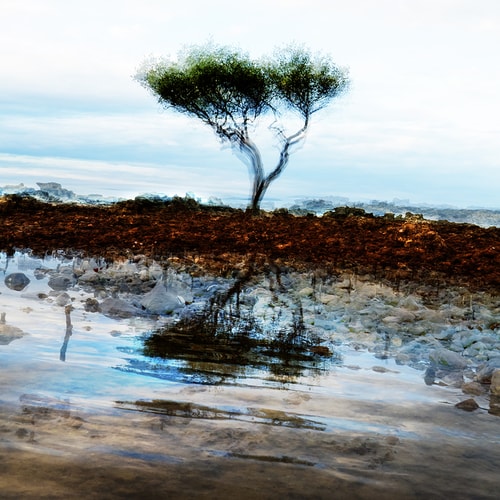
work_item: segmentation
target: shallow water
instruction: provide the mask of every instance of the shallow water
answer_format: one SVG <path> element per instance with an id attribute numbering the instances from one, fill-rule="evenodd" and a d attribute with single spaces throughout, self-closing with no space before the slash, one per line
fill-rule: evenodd
<path id="1" fill-rule="evenodd" d="M 244 366 L 218 361 L 153 358 L 143 355 L 144 340 L 165 323 L 166 317 L 150 315 L 116 318 L 85 310 L 86 300 L 103 293 L 75 284 L 62 292 L 49 287 L 49 270 L 74 265 L 74 261 L 51 258 L 37 259 L 18 253 L 11 259 L 1 257 L 0 312 L 5 314 L 0 347 L 0 489 L 2 498 L 82 498 L 189 498 L 445 498 L 497 498 L 500 485 L 500 418 L 488 412 L 490 402 L 487 394 L 474 397 L 481 407 L 472 413 L 459 410 L 453 405 L 467 398 L 458 387 L 425 384 L 424 364 L 418 369 L 396 362 L 394 358 L 380 355 L 383 346 L 371 345 L 369 349 L 338 334 L 329 356 L 302 365 L 299 369 L 271 369 L 266 365 Z M 22 291 L 11 290 L 4 282 L 4 276 L 22 271 L 31 281 Z"/>

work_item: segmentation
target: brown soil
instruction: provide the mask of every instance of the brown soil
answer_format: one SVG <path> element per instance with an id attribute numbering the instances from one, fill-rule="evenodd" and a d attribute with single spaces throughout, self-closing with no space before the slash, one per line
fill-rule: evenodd
<path id="1" fill-rule="evenodd" d="M 79 253 L 108 258 L 130 258 L 139 254 L 158 259 L 177 258 L 204 269 L 230 274 L 244 262 L 252 262 L 264 270 L 279 267 L 307 268 L 335 274 L 347 271 L 387 281 L 396 286 L 425 283 L 440 288 L 452 285 L 464 286 L 472 290 L 496 293 L 500 290 L 500 228 L 482 228 L 473 225 L 423 220 L 417 217 L 391 218 L 336 213 L 322 216 L 295 216 L 285 212 L 253 214 L 229 208 L 204 207 L 191 200 L 152 201 L 138 199 L 106 206 L 43 203 L 30 198 L 11 195 L 0 199 L 0 250 L 11 253 L 16 249 L 29 249 L 40 255 L 59 250 L 69 254 Z"/>

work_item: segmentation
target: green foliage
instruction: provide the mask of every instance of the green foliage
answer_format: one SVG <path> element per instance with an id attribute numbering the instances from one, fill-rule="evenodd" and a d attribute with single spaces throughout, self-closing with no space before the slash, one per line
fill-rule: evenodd
<path id="1" fill-rule="evenodd" d="M 250 60 L 248 56 L 239 53 L 229 48 L 209 46 L 205 47 L 193 47 L 182 54 L 177 62 L 160 61 L 138 76 L 139 81 L 156 95 L 160 103 L 181 112 L 197 117 L 214 128 L 218 134 L 230 138 L 236 131 L 245 127 L 249 120 L 254 120 L 269 108 L 270 96 L 269 79 L 261 66 Z"/>
<path id="2" fill-rule="evenodd" d="M 346 71 L 337 67 L 327 56 L 315 55 L 303 47 L 290 46 L 276 53 L 275 58 L 268 63 L 268 71 L 272 79 L 275 90 L 275 97 L 286 106 L 298 112 L 306 121 L 314 113 L 325 107 L 332 99 L 348 88 L 348 80 Z"/>

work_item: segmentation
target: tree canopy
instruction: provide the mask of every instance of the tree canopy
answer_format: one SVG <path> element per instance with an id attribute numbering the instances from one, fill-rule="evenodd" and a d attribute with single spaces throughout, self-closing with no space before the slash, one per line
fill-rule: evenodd
<path id="1" fill-rule="evenodd" d="M 332 99 L 347 89 L 349 82 L 346 70 L 336 66 L 328 56 L 314 55 L 307 49 L 297 46 L 289 46 L 276 52 L 272 57 L 260 60 L 252 60 L 248 55 L 230 47 L 209 44 L 185 48 L 176 60 L 161 60 L 147 63 L 135 78 L 154 94 L 163 106 L 197 118 L 211 127 L 221 140 L 230 144 L 246 161 L 253 177 L 253 187 L 250 208 L 258 210 L 263 197 L 271 182 L 279 176 L 288 164 L 290 149 L 304 139 L 312 115 L 327 106 Z M 260 117 L 266 115 L 273 115 L 273 127 L 281 148 L 279 158 L 274 168 L 266 174 L 259 149 L 250 137 L 250 132 Z M 301 118 L 302 124 L 294 133 L 288 135 L 282 122 L 286 112 L 292 112 Z"/>

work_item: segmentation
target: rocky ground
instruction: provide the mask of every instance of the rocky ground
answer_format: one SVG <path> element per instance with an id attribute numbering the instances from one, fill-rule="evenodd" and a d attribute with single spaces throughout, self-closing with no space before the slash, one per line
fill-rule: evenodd
<path id="1" fill-rule="evenodd" d="M 173 314 L 191 318 L 203 310 L 204 328 L 218 321 L 216 310 L 231 307 L 246 308 L 249 316 L 267 325 L 280 309 L 280 323 L 286 322 L 294 335 L 304 325 L 320 339 L 327 340 L 339 332 L 351 341 L 365 343 L 371 337 L 382 338 L 376 345 L 385 345 L 384 338 L 400 338 L 391 355 L 406 364 L 416 365 L 424 359 L 432 368 L 428 375 L 430 382 L 448 376 L 440 368 L 453 366 L 459 373 L 458 379 L 447 382 L 461 386 L 468 358 L 480 372 L 480 363 L 487 363 L 486 373 L 479 380 L 489 382 L 493 369 L 499 368 L 500 290 L 500 227 L 482 228 L 473 225 L 431 221 L 409 214 L 405 217 L 374 217 L 358 209 L 341 208 L 321 216 L 294 216 L 285 211 L 255 214 L 226 207 L 202 206 L 192 199 L 174 199 L 167 201 L 140 199 L 101 206 L 39 202 L 33 198 L 11 195 L 0 200 L 0 215 L 3 231 L 0 237 L 0 250 L 11 254 L 16 249 L 30 249 L 35 255 L 60 254 L 85 258 L 64 273 L 62 268 L 49 279 L 49 287 L 59 291 L 76 284 L 101 290 L 101 301 L 84 305 L 87 310 L 97 309 L 109 315 Z M 219 324 L 225 330 L 257 328 L 248 324 Z M 200 324 L 184 325 L 187 329 L 200 330 Z"/>
<path id="2" fill-rule="evenodd" d="M 192 199 L 175 199 L 167 201 L 140 199 L 103 206 L 95 206 L 76 204 L 44 203 L 29 197 L 11 195 L 0 198 L 0 250 L 10 253 L 15 249 L 30 249 L 36 254 L 43 255 L 58 250 L 69 254 L 77 252 L 111 259 L 132 257 L 139 254 L 159 260 L 175 257 L 197 266 L 224 274 L 234 272 L 245 261 L 255 269 L 275 268 L 316 269 L 332 275 L 347 271 L 385 281 L 397 287 L 407 286 L 416 287 L 423 283 L 433 288 L 435 293 L 453 285 L 466 287 L 471 290 L 496 293 L 500 288 L 500 227 L 482 228 L 473 225 L 430 221 L 409 214 L 405 217 L 373 217 L 359 209 L 339 208 L 322 216 L 294 216 L 283 210 L 256 215 L 230 208 L 201 206 Z"/>

